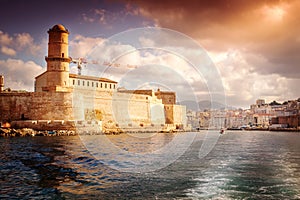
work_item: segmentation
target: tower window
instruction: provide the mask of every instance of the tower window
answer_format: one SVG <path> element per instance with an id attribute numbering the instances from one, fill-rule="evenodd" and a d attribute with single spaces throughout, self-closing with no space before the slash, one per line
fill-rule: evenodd
<path id="1" fill-rule="evenodd" d="M 94 87 L 94 82 L 92 82 L 92 87 Z"/>
<path id="2" fill-rule="evenodd" d="M 89 86 L 89 81 L 87 81 L 87 86 Z"/>
<path id="3" fill-rule="evenodd" d="M 114 83 L 114 88 L 115 90 L 116 86 Z"/>
<path id="4" fill-rule="evenodd" d="M 112 85 L 110 83 L 110 89 L 112 89 Z"/>
<path id="5" fill-rule="evenodd" d="M 98 81 L 96 84 L 96 87 L 98 87 Z"/>
<path id="6" fill-rule="evenodd" d="M 64 57 L 64 53 L 62 53 L 62 57 Z"/>
<path id="7" fill-rule="evenodd" d="M 105 82 L 105 88 L 107 88 L 107 84 Z"/>
<path id="8" fill-rule="evenodd" d="M 73 80 L 73 85 L 75 85 L 75 80 Z"/>
<path id="9" fill-rule="evenodd" d="M 85 85 L 85 81 L 83 81 L 83 87 Z"/>
<path id="10" fill-rule="evenodd" d="M 101 88 L 103 88 L 103 84 L 101 82 Z"/>
<path id="11" fill-rule="evenodd" d="M 78 85 L 80 85 L 80 80 L 78 80 Z"/>

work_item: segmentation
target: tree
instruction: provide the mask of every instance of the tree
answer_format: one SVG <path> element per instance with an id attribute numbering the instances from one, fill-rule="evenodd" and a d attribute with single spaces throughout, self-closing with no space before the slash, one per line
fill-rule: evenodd
<path id="1" fill-rule="evenodd" d="M 275 100 L 268 105 L 272 105 L 271 106 L 277 105 L 281 105 L 281 104 L 277 102 Z"/>

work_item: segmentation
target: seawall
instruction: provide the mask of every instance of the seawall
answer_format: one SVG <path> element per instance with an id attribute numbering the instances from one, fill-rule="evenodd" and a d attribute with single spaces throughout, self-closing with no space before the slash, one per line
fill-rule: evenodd
<path id="1" fill-rule="evenodd" d="M 20 120 L 73 120 L 72 113 L 72 94 L 63 92 L 15 92 L 17 93 L 12 92 L 8 93 L 0 93 L 0 120 L 3 122 L 8 122 Z"/>

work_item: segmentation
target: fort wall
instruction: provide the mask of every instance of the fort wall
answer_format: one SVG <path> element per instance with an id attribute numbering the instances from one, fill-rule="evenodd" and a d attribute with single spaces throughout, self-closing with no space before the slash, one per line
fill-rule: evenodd
<path id="1" fill-rule="evenodd" d="M 101 121 L 103 126 L 107 126 L 124 128 L 133 127 L 161 126 L 165 122 L 164 107 L 160 100 L 147 95 L 122 93 L 110 91 L 101 91 L 81 89 L 75 89 L 71 92 L 14 92 L 0 93 L 0 122 L 13 122 L 12 124 L 19 128 L 24 127 L 38 129 L 45 129 L 57 127 L 74 127 L 69 123 L 74 120 L 75 126 L 78 121 L 84 123 L 90 121 L 99 123 Z"/>
<path id="2" fill-rule="evenodd" d="M 104 91 L 94 90 L 74 89 L 73 94 L 73 99 L 74 119 L 81 120 L 89 120 L 94 119 L 98 120 L 103 121 L 104 125 L 108 123 L 114 123 L 120 127 L 143 126 L 148 126 L 154 124 L 164 124 L 164 120 L 165 118 L 163 110 L 163 104 L 157 99 L 147 95 L 134 94 L 126 93 L 120 93 L 116 91 Z"/>
<path id="3" fill-rule="evenodd" d="M 73 120 L 72 111 L 72 94 L 70 93 L 48 92 L 50 93 L 38 92 L 9 92 L 7 93 L 0 93 L 0 121 L 5 122 L 9 122 L 19 120 Z"/>
<path id="4" fill-rule="evenodd" d="M 181 105 L 171 104 L 165 104 L 164 107 L 166 118 L 166 124 L 173 124 L 176 126 L 182 126 L 184 129 L 184 125 L 185 127 L 187 122 L 186 115 L 186 107 Z"/>
<path id="5" fill-rule="evenodd" d="M 185 129 L 186 123 L 187 125 L 186 111 L 186 107 L 181 105 L 173 105 L 173 118 L 174 118 L 173 122 L 176 126 L 180 126 L 181 128 Z"/>

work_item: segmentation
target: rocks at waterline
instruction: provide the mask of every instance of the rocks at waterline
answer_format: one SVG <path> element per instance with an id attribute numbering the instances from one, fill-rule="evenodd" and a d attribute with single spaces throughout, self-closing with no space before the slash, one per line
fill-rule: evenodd
<path id="1" fill-rule="evenodd" d="M 9 128 L 0 128 L 0 137 L 15 137 L 34 136 L 68 136 L 77 135 L 77 133 L 73 130 L 62 130 L 44 131 L 39 131 L 28 128 L 17 129 Z"/>

